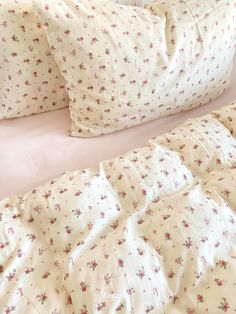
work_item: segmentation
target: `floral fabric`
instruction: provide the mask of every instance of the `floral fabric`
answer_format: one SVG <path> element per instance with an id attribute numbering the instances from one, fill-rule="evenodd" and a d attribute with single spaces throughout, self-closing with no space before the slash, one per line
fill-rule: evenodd
<path id="1" fill-rule="evenodd" d="M 39 18 L 31 0 L 21 0 L 17 1 L 13 0 L 0 0 L 0 77 L 0 119 L 6 118 L 19 117 L 56 109 L 68 106 L 69 102 L 65 87 L 65 82 L 59 71 L 58 67 L 51 54 L 50 50 L 41 20 Z"/>
<path id="2" fill-rule="evenodd" d="M 231 133 L 235 138 L 236 136 L 236 108 L 234 105 L 234 103 L 233 102 L 231 106 L 229 106 L 223 110 L 219 110 L 214 112 L 214 113 L 216 117 L 226 128 L 230 129 Z"/>
<path id="3" fill-rule="evenodd" d="M 205 104 L 222 93 L 228 86 L 230 81 L 236 38 L 235 20 L 236 16 L 236 2 L 220 0 L 200 1 L 191 0 L 185 1 L 168 0 L 162 1 L 154 1 L 146 5 L 146 9 L 139 7 L 122 5 L 106 0 L 99 1 L 95 0 L 59 0 L 52 2 L 48 0 L 35 1 L 45 26 L 47 35 L 52 51 L 61 71 L 67 82 L 67 88 L 70 98 L 70 111 L 72 122 L 72 135 L 86 137 L 99 135 L 130 127 L 144 122 Z"/>
<path id="4" fill-rule="evenodd" d="M 166 135 L 152 139 L 147 146 L 132 151 L 115 159 L 102 162 L 98 168 L 69 173 L 32 191 L 21 198 L 8 198 L 0 203 L 0 275 L 1 279 L 0 300 L 0 313 L 77 313 L 81 314 L 96 313 L 179 313 L 183 314 L 206 313 L 234 313 L 236 309 L 235 287 L 236 283 L 236 196 L 236 138 L 230 133 L 236 117 L 236 102 L 213 114 L 190 120 Z M 227 119 L 229 112 L 233 120 Z"/>

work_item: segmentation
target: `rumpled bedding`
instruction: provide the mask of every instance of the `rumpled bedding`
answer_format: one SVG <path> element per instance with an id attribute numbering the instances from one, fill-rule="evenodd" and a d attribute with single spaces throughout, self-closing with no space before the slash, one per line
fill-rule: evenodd
<path id="1" fill-rule="evenodd" d="M 115 159 L 102 162 L 97 168 L 69 173 L 32 191 L 21 198 L 8 198 L 0 203 L 0 313 L 76 313 L 80 314 L 93 313 L 154 313 L 169 314 L 234 313 L 236 309 L 236 117 L 236 101 L 211 114 L 189 120 L 169 133 L 150 140 L 147 146 L 132 151 Z"/>

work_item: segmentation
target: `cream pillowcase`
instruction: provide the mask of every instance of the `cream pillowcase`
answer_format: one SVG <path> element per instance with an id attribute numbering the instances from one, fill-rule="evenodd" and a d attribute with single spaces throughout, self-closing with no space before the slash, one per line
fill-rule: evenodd
<path id="1" fill-rule="evenodd" d="M 41 20 L 40 20 L 33 4 L 32 0 L 9 0 L 5 1 L 0 1 L 0 94 L 0 119 L 25 116 L 64 107 L 69 105 L 68 97 L 65 88 L 65 80 L 61 75 L 57 65 L 52 56 L 50 50 Z"/>
<path id="2" fill-rule="evenodd" d="M 202 105 L 220 95 L 229 86 L 235 47 L 235 24 L 236 12 L 235 1 L 226 2 L 222 0 L 197 1 L 193 0 L 176 2 L 171 0 L 155 1 L 143 8 L 121 5 L 108 0 L 80 0 L 61 0 L 57 1 L 37 0 L 35 3 L 46 28 L 46 32 L 52 51 L 61 71 L 67 82 L 67 88 L 70 98 L 70 111 L 72 122 L 72 135 L 84 137 L 95 136 L 115 131 Z"/>

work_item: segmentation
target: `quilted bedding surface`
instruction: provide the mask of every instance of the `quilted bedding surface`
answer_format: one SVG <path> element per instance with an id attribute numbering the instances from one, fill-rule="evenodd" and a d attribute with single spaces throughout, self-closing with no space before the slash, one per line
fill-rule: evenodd
<path id="1" fill-rule="evenodd" d="M 8 198 L 0 203 L 0 313 L 7 313 L 136 313 L 188 314 L 215 313 L 235 313 L 236 307 L 236 102 L 212 114 L 190 120 L 171 132 L 150 140 L 147 146 L 132 151 L 115 159 L 100 163 L 99 168 L 65 174 L 61 177 L 40 187 L 20 198 Z"/>

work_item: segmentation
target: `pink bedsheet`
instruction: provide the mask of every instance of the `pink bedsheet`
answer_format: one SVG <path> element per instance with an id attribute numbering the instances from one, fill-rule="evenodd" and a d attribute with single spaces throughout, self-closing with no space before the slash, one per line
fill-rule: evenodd
<path id="1" fill-rule="evenodd" d="M 86 138 L 73 138 L 69 136 L 70 122 L 68 109 L 63 109 L 24 118 L 0 121 L 0 200 L 11 195 L 21 195 L 37 186 L 58 176 L 67 171 L 71 171 L 96 166 L 100 161 L 114 157 L 136 147 L 144 145 L 149 138 L 159 135 L 170 130 L 188 118 L 205 114 L 228 103 L 236 98 L 236 65 L 235 68 L 231 88 L 223 95 L 211 103 L 197 109 L 162 119 L 153 121 L 149 123 L 126 130 L 100 137 L 88 139 Z"/>

